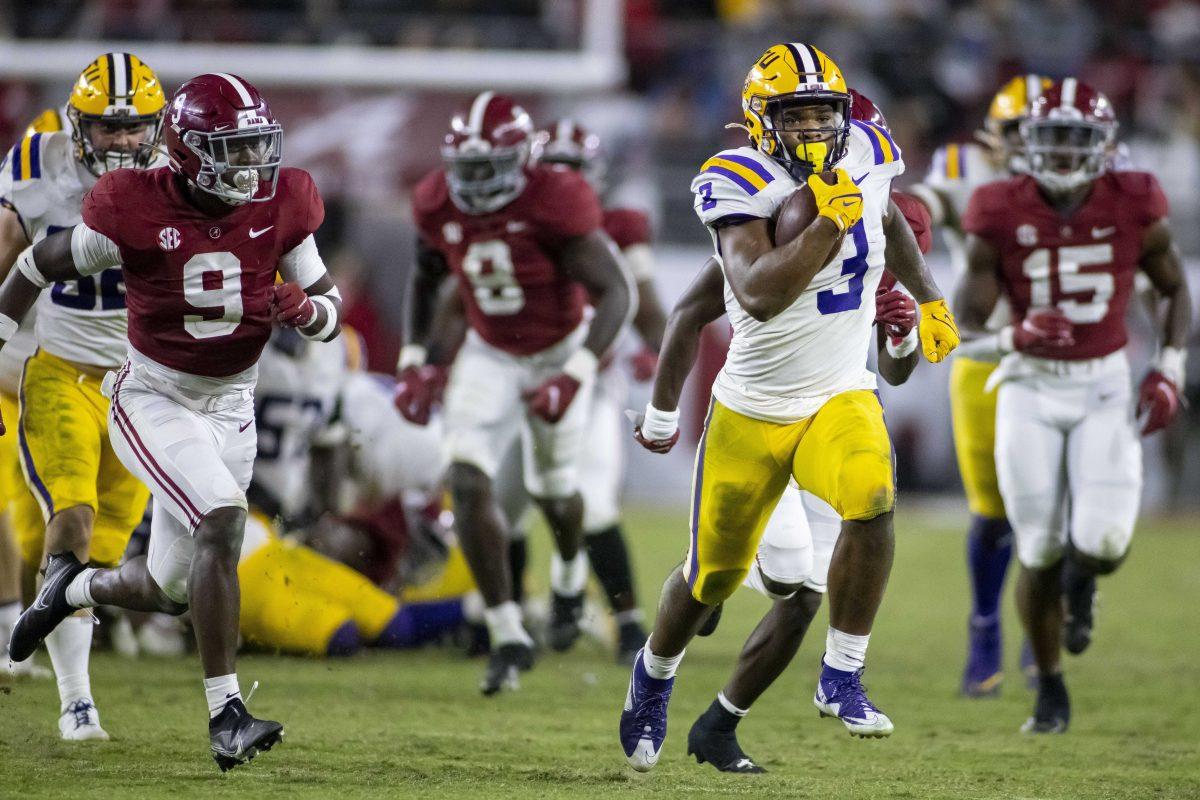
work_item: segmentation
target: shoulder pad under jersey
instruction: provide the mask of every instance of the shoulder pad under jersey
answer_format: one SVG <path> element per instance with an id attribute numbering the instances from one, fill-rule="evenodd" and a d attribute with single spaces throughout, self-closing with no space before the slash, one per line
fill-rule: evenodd
<path id="1" fill-rule="evenodd" d="M 720 222 L 740 218 L 770 218 L 785 198 L 791 194 L 797 184 L 786 171 L 769 157 L 750 147 L 742 147 L 720 152 L 705 161 L 691 185 L 695 211 L 705 225 L 711 226 Z"/>
<path id="2" fill-rule="evenodd" d="M 57 183 L 64 179 L 78 180 L 74 175 L 76 168 L 73 143 L 68 133 L 60 131 L 51 133 L 35 133 L 25 137 L 9 150 L 0 166 L 0 198 L 26 219 L 35 219 L 46 212 L 59 193 Z"/>
<path id="3" fill-rule="evenodd" d="M 901 151 L 889 132 L 881 126 L 874 123 L 857 120 L 852 120 L 850 137 L 847 154 L 837 166 L 853 173 L 853 177 L 857 177 L 863 170 L 870 170 L 892 177 L 902 174 L 905 169 Z"/>

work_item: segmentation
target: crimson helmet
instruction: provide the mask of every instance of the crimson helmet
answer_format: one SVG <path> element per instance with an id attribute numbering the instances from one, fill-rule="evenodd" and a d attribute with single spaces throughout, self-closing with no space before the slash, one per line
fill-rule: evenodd
<path id="1" fill-rule="evenodd" d="M 851 99 L 851 119 L 876 124 L 890 133 L 890 128 L 883 114 L 868 97 L 851 88 L 849 92 Z"/>
<path id="2" fill-rule="evenodd" d="M 484 214 L 499 209 L 519 196 L 525 185 L 525 169 L 530 157 L 533 126 L 529 115 L 510 97 L 486 90 L 474 99 L 468 111 L 454 115 L 442 148 L 442 156 L 451 199 L 465 213 Z"/>
<path id="3" fill-rule="evenodd" d="M 555 121 L 536 134 L 533 144 L 532 158 L 541 164 L 561 164 L 578 171 L 598 190 L 602 184 L 604 169 L 600 139 L 596 134 L 590 132 L 571 119 L 564 118 Z"/>
<path id="4" fill-rule="evenodd" d="M 175 93 L 169 105 L 163 129 L 163 141 L 169 156 L 171 169 L 186 178 L 191 185 L 232 205 L 266 201 L 274 197 L 282 151 L 282 127 L 275 121 L 265 100 L 254 86 L 237 76 L 225 73 L 200 75 L 184 83 Z"/>
<path id="5" fill-rule="evenodd" d="M 1028 116 L 1021 124 L 1021 133 L 1028 156 L 1030 173 L 1049 191 L 1068 191 L 1079 188 L 1099 176 L 1107 167 L 1116 136 L 1117 124 L 1112 105 L 1105 95 L 1087 84 L 1069 77 L 1053 85 L 1032 102 Z"/>

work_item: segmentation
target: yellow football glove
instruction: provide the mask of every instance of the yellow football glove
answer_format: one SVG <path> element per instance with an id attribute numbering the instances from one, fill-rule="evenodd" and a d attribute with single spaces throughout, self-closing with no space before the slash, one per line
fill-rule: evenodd
<path id="1" fill-rule="evenodd" d="M 919 332 L 922 349 L 927 360 L 933 363 L 941 362 L 959 345 L 960 337 L 954 318 L 944 299 L 939 299 L 919 304 L 920 313 Z"/>
<path id="2" fill-rule="evenodd" d="M 846 231 L 860 220 L 863 212 L 863 198 L 860 190 L 844 169 L 835 169 L 836 183 L 829 185 L 817 174 L 813 174 L 808 177 L 807 183 L 814 195 L 819 216 L 823 216 L 834 222 L 840 231 Z"/>

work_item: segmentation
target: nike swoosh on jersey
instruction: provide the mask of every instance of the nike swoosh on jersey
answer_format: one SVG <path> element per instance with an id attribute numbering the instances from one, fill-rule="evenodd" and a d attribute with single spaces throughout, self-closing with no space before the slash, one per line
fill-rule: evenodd
<path id="1" fill-rule="evenodd" d="M 869 172 L 855 178 L 852 178 L 852 182 L 857 185 L 861 183 L 865 179 L 869 176 Z"/>
<path id="2" fill-rule="evenodd" d="M 264 234 L 275 227 L 274 225 L 265 228 L 261 230 L 256 230 L 252 228 L 249 231 L 249 237 L 253 239 Z"/>
<path id="3" fill-rule="evenodd" d="M 1113 235 L 1116 231 L 1116 226 L 1111 226 L 1109 227 L 1101 228 L 1093 227 L 1091 232 L 1094 239 L 1101 239 Z"/>
<path id="4" fill-rule="evenodd" d="M 255 421 L 252 419 L 239 426 L 239 432 L 243 432 Z"/>

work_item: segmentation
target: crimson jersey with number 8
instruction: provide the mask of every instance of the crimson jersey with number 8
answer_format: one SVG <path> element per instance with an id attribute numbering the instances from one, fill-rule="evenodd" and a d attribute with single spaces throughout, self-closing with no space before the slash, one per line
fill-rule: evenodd
<path id="1" fill-rule="evenodd" d="M 416 186 L 413 200 L 415 221 L 424 244 L 440 253 L 459 280 L 459 288 L 471 327 L 491 346 L 520 356 L 539 352 L 562 340 L 581 323 L 587 298 L 583 286 L 569 279 L 557 264 L 557 252 L 567 240 L 601 229 L 602 213 L 598 198 L 582 176 L 572 170 L 542 165 L 526 170 L 527 186 L 515 200 L 493 212 L 474 215 L 460 210 L 451 199 L 442 169 L 431 173 Z"/>
<path id="2" fill-rule="evenodd" d="M 1070 215 L 1062 215 L 1046 201 L 1033 177 L 1023 176 L 984 185 L 974 192 L 962 221 L 965 230 L 987 241 L 1000 254 L 1000 281 L 1018 323 L 1031 309 L 1057 306 L 1074 324 L 1074 345 L 1031 355 L 1070 360 L 1097 358 L 1119 350 L 1127 341 L 1125 314 L 1131 296 L 1146 228 L 1168 215 L 1167 200 L 1154 176 L 1145 172 L 1108 172 L 1095 180 L 1085 203 Z"/>
<path id="3" fill-rule="evenodd" d="M 322 201 L 309 174 L 299 169 L 281 168 L 275 197 L 268 201 L 229 207 L 228 213 L 215 217 L 202 212 L 186 199 L 175 175 L 167 167 L 151 170 L 119 170 L 106 173 L 84 199 L 82 214 L 85 225 L 111 239 L 120 248 L 126 292 L 129 342 L 138 352 L 163 365 L 190 374 L 213 377 L 235 375 L 255 365 L 271 332 L 270 297 L 280 259 L 317 229 L 325 216 Z"/>

